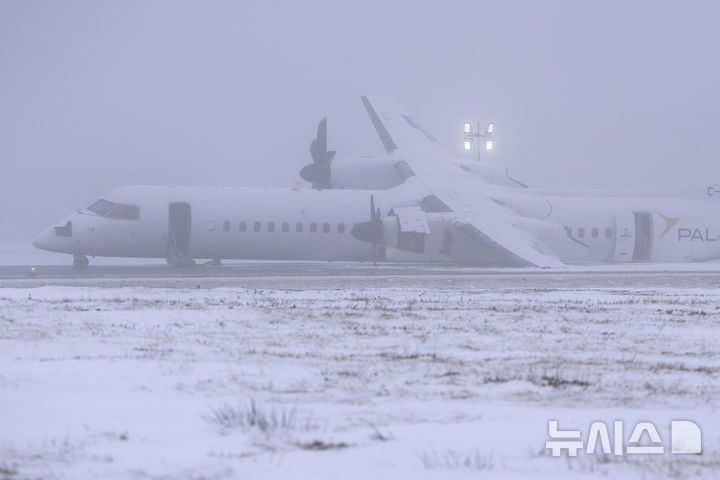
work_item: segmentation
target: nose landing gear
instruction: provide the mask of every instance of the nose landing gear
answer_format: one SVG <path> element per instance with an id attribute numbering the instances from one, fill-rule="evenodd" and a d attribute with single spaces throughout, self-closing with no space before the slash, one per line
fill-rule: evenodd
<path id="1" fill-rule="evenodd" d="M 74 255 L 73 260 L 73 269 L 78 270 L 83 270 L 87 268 L 89 264 L 89 261 L 87 257 L 83 255 Z"/>

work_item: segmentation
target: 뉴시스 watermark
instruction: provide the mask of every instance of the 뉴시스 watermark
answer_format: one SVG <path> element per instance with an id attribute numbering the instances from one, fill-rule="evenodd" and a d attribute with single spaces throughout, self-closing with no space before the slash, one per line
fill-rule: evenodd
<path id="1" fill-rule="evenodd" d="M 611 431 L 605 422 L 597 421 L 591 424 L 584 443 L 581 430 L 560 430 L 558 420 L 549 420 L 548 425 L 549 440 L 544 445 L 552 451 L 552 456 L 559 457 L 565 451 L 569 457 L 576 457 L 579 451 L 584 449 L 585 453 L 590 454 L 600 453 L 618 456 L 637 454 L 665 454 L 666 446 L 654 424 L 648 421 L 642 421 L 635 424 L 626 443 L 624 434 L 625 430 L 625 423 L 621 420 L 613 421 Z M 672 454 L 702 454 L 702 433 L 699 426 L 691 420 L 673 420 L 670 424 L 670 450 Z M 610 439 L 612 431 L 612 443 Z"/>

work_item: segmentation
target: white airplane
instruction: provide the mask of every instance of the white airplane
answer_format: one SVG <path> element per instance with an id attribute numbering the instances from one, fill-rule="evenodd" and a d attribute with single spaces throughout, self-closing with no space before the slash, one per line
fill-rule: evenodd
<path id="1" fill-rule="evenodd" d="M 32 243 L 40 249 L 73 254 L 76 269 L 88 266 L 88 256 L 164 258 L 173 266 L 192 266 L 196 259 L 375 260 L 406 262 L 434 262 L 511 267 L 561 267 L 567 263 L 618 262 L 669 262 L 702 261 L 720 258 L 720 185 L 669 193 L 635 193 L 564 191 L 546 191 L 527 188 L 509 177 L 505 169 L 486 162 L 469 162 L 444 151 L 433 136 L 388 97 L 361 97 L 387 154 L 333 160 L 335 153 L 327 150 L 326 125 L 323 119 L 310 149 L 314 162 L 301 170 L 301 176 L 312 183 L 315 189 L 154 186 L 130 186 L 111 191 L 87 208 L 78 210 L 39 234 Z"/>

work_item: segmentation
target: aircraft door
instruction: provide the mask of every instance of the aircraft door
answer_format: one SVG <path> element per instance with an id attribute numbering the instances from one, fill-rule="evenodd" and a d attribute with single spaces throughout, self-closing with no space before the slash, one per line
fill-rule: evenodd
<path id="1" fill-rule="evenodd" d="M 653 236 L 653 229 L 652 214 L 648 212 L 635 212 L 634 214 L 635 231 L 635 235 L 633 257 L 633 261 L 649 261 L 651 256 Z"/>
<path id="2" fill-rule="evenodd" d="M 615 220 L 616 224 L 615 228 L 616 236 L 615 241 L 614 262 L 629 262 L 633 260 L 635 245 L 635 217 L 633 213 L 627 212 L 617 214 Z"/>
<path id="3" fill-rule="evenodd" d="M 178 266 L 188 266 L 195 263 L 191 256 L 190 250 L 191 242 L 191 206 L 187 203 L 169 203 L 168 231 L 167 260 L 169 265 Z"/>

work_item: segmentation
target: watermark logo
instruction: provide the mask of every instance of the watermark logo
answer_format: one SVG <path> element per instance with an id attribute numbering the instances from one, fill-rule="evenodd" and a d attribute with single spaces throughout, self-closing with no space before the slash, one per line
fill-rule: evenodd
<path id="1" fill-rule="evenodd" d="M 559 457 L 564 452 L 570 457 L 576 457 L 579 451 L 583 451 L 588 454 L 600 453 L 605 454 L 612 454 L 617 456 L 637 454 L 665 454 L 666 446 L 653 422 L 642 421 L 635 424 L 626 443 L 624 439 L 625 425 L 623 421 L 619 420 L 612 422 L 612 443 L 609 426 L 604 422 L 598 421 L 591 424 L 584 443 L 581 430 L 560 430 L 558 420 L 549 420 L 548 425 L 548 433 L 550 439 L 546 441 L 546 449 L 551 450 L 552 456 Z M 670 449 L 672 454 L 702 454 L 702 434 L 698 425 L 688 420 L 672 420 L 670 426 L 670 434 L 671 440 Z"/>

